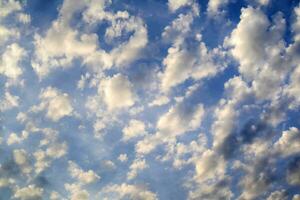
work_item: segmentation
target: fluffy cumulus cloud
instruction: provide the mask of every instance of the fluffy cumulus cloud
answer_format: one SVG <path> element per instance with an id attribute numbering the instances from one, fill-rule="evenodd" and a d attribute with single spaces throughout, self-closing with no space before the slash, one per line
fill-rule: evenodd
<path id="1" fill-rule="evenodd" d="M 173 12 L 180 8 L 184 6 L 190 5 L 192 2 L 191 0 L 176 0 L 178 1 L 174 0 L 169 0 L 168 2 L 168 6 L 171 11 Z"/>
<path id="2" fill-rule="evenodd" d="M 275 147 L 282 156 L 288 156 L 299 153 L 299 141 L 300 133 L 298 129 L 294 127 L 291 127 L 288 131 L 284 131 L 282 135 L 279 139 L 275 144 Z"/>
<path id="3" fill-rule="evenodd" d="M 47 87 L 47 88 L 42 90 L 40 94 L 41 103 L 37 106 L 32 107 L 33 112 L 36 112 L 40 110 L 46 110 L 46 117 L 54 121 L 58 121 L 59 120 L 65 116 L 69 116 L 72 115 L 73 108 L 72 107 L 68 94 L 62 92 L 56 89 L 51 87 Z"/>
<path id="4" fill-rule="evenodd" d="M 25 55 L 25 50 L 16 43 L 12 43 L 14 44 L 9 45 L 6 50 L 7 51 L 3 52 L 0 62 L 0 72 L 3 76 L 4 75 L 9 78 L 14 79 L 18 78 L 22 73 L 22 69 L 20 65 L 19 65 L 21 60 Z"/>
<path id="5" fill-rule="evenodd" d="M 15 198 L 23 200 L 38 199 L 40 199 L 41 198 L 43 193 L 43 189 L 35 186 L 36 185 L 29 185 L 26 187 L 22 188 L 18 188 L 15 193 L 14 195 L 14 199 Z"/>
<path id="6" fill-rule="evenodd" d="M 36 200 L 41 199 L 58 200 L 62 199 L 81 200 L 95 199 L 114 200 L 126 199 L 139 200 L 200 200 L 238 199 L 243 200 L 300 200 L 300 41 L 300 1 L 247 0 L 243 1 L 225 0 L 197 1 L 193 0 L 143 1 L 84 0 L 38 1 L 0 0 L 0 199 Z"/>
<path id="7" fill-rule="evenodd" d="M 101 178 L 93 171 L 92 170 L 84 171 L 81 169 L 80 169 L 78 165 L 71 161 L 69 161 L 69 165 L 68 169 L 72 177 L 78 179 L 78 181 L 82 183 L 83 184 L 87 184 L 92 183 Z"/>
<path id="8" fill-rule="evenodd" d="M 229 2 L 229 0 L 209 0 L 208 3 L 207 12 L 211 15 L 215 15 L 221 12 L 222 7 L 225 7 Z"/>
<path id="9" fill-rule="evenodd" d="M 194 107 L 188 104 L 186 105 L 182 103 L 180 103 L 174 107 L 170 108 L 169 111 L 159 118 L 158 122 L 157 123 L 157 128 L 164 134 L 179 135 L 188 131 L 192 131 L 196 129 L 201 125 L 201 121 L 203 117 L 205 111 L 204 110 L 203 105 L 195 105 Z"/>
<path id="10" fill-rule="evenodd" d="M 145 129 L 145 125 L 142 121 L 136 120 L 130 120 L 129 125 L 124 128 L 123 131 L 123 138 L 125 141 L 136 137 L 144 135 L 146 133 Z"/>
<path id="11" fill-rule="evenodd" d="M 133 90 L 133 86 L 126 76 L 119 74 L 117 74 L 112 77 L 102 80 L 100 84 L 99 90 L 98 92 L 102 95 L 103 99 L 109 110 L 112 110 L 120 108 L 127 108 L 131 106 L 135 103 L 136 98 Z"/>

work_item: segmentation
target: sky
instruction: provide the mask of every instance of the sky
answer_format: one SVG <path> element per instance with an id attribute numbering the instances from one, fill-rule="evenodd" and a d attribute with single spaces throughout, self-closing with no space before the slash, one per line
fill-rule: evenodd
<path id="1" fill-rule="evenodd" d="M 14 199 L 27 200 L 230 200 L 300 200 L 300 1 L 294 0 L 71 0 L 0 0 L 0 200 Z"/>

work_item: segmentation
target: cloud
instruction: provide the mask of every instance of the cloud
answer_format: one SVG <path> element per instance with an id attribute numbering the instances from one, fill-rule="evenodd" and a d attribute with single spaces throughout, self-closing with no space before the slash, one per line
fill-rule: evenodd
<path id="1" fill-rule="evenodd" d="M 103 96 L 105 104 L 106 104 L 109 110 L 119 109 L 122 108 L 127 108 L 131 106 L 135 103 L 136 99 L 136 97 L 133 90 L 133 86 L 126 76 L 125 76 L 121 74 L 117 74 L 112 77 L 107 78 L 101 81 L 100 86 L 98 90 L 99 93 Z"/>
<path id="2" fill-rule="evenodd" d="M 231 181 L 227 178 L 224 179 L 216 182 L 217 183 L 207 184 L 202 184 L 198 190 L 189 192 L 189 198 L 190 200 L 203 199 L 225 199 L 227 200 L 232 199 L 233 195 L 229 187 L 230 182 Z"/>
<path id="3" fill-rule="evenodd" d="M 284 2 L 282 8 L 268 0 L 249 0 L 241 2 L 228 0 L 211 0 L 198 2 L 193 0 L 143 1 L 136 3 L 130 1 L 86 0 L 75 3 L 71 0 L 43 3 L 12 0 L 0 0 L 0 83 L 0 113 L 1 134 L 0 141 L 0 192 L 4 199 L 72 199 L 76 200 L 99 199 L 132 199 L 136 200 L 175 199 L 238 199 L 242 200 L 266 199 L 271 200 L 300 199 L 297 190 L 300 184 L 299 167 L 299 142 L 300 68 L 300 6 L 290 2 Z"/>
<path id="4" fill-rule="evenodd" d="M 274 14 L 272 22 L 270 22 L 266 15 L 262 11 L 257 8 L 248 7 L 241 10 L 240 22 L 227 39 L 225 39 L 225 45 L 232 47 L 231 52 L 233 56 L 239 63 L 239 71 L 246 81 L 251 82 L 252 86 L 257 98 L 262 99 L 271 99 L 275 98 L 279 91 L 278 89 L 283 83 L 285 77 L 290 68 L 290 64 L 288 56 L 286 54 L 285 44 L 283 40 L 283 35 L 286 28 L 286 22 L 281 13 Z"/>
<path id="5" fill-rule="evenodd" d="M 122 162 L 126 162 L 128 159 L 127 154 L 120 154 L 118 158 L 119 161 Z"/>
<path id="6" fill-rule="evenodd" d="M 179 15 L 179 17 L 172 22 L 172 25 L 167 26 L 163 32 L 162 36 L 166 41 L 170 40 L 173 44 L 168 50 L 168 54 L 164 59 L 162 63 L 165 67 L 161 75 L 160 73 L 161 83 L 161 90 L 164 92 L 169 92 L 170 89 L 180 84 L 189 79 L 200 80 L 211 77 L 215 76 L 219 72 L 223 71 L 224 68 L 226 68 L 226 54 L 219 48 L 209 49 L 203 41 L 201 41 L 201 35 L 197 34 L 193 45 L 192 45 L 184 40 L 188 38 L 188 35 L 191 31 L 191 27 L 194 20 L 194 17 L 192 13 L 189 13 L 185 15 Z"/>
<path id="7" fill-rule="evenodd" d="M 279 153 L 281 155 L 285 157 L 286 157 L 300 153 L 299 146 L 300 148 L 300 133 L 298 129 L 294 127 L 291 127 L 289 130 L 285 131 L 283 131 L 282 135 L 279 139 L 274 145 L 275 151 Z"/>
<path id="8" fill-rule="evenodd" d="M 43 191 L 43 189 L 41 188 L 39 188 L 34 185 L 28 185 L 27 187 L 19 188 L 15 191 L 14 198 L 15 198 L 23 200 L 33 200 L 42 199 Z"/>
<path id="9" fill-rule="evenodd" d="M 69 199 L 72 200 L 88 200 L 90 196 L 89 192 L 87 190 L 83 189 L 82 189 L 80 185 L 72 184 L 65 184 L 65 189 L 70 192 L 70 194 Z"/>
<path id="10" fill-rule="evenodd" d="M 226 168 L 226 163 L 223 159 L 222 157 L 221 157 L 216 153 L 210 150 L 206 150 L 202 155 L 196 162 L 195 165 L 196 169 L 196 173 L 195 178 L 200 182 L 205 181 L 210 179 L 221 178 L 224 176 Z"/>
<path id="11" fill-rule="evenodd" d="M 138 172 L 144 169 L 150 167 L 147 164 L 145 159 L 136 158 L 130 166 L 130 170 L 127 175 L 127 179 L 129 179 L 129 180 L 133 179 L 137 176 Z"/>
<path id="12" fill-rule="evenodd" d="M 188 52 L 185 48 L 181 46 L 180 42 L 176 42 L 174 46 L 168 49 L 168 53 L 167 57 L 163 60 L 163 63 L 165 67 L 165 70 L 162 76 L 162 89 L 163 91 L 167 91 L 171 88 L 184 81 L 189 77 L 192 72 L 193 67 L 196 62 L 196 58 L 192 53 Z"/>
<path id="13" fill-rule="evenodd" d="M 29 174 L 32 170 L 32 168 L 28 160 L 28 156 L 27 152 L 23 149 L 16 149 L 14 150 L 13 151 L 13 157 L 15 162 L 20 168 L 22 172 L 22 173 L 27 174 Z"/>
<path id="14" fill-rule="evenodd" d="M 41 36 L 38 32 L 35 36 L 35 58 L 32 63 L 33 68 L 39 76 L 41 78 L 45 77 L 53 69 L 60 67 L 69 67 L 76 58 L 81 59 L 82 63 L 92 66 L 92 68 L 109 68 L 113 66 L 125 66 L 129 64 L 140 56 L 142 50 L 146 45 L 148 41 L 147 36 L 147 29 L 143 22 L 139 17 L 131 16 L 126 12 L 117 12 L 116 14 L 106 11 L 105 8 L 110 5 L 111 1 L 91 0 L 79 3 L 76 7 L 72 5 L 71 1 L 65 0 L 59 12 L 59 16 L 48 30 L 45 36 Z M 77 12 L 82 13 L 82 18 L 83 26 L 87 27 L 92 24 L 101 22 L 106 19 L 111 25 L 106 30 L 105 36 L 111 40 L 125 33 L 134 32 L 134 33 L 128 40 L 113 48 L 109 52 L 104 50 L 99 47 L 98 36 L 96 33 L 88 32 L 74 28 L 71 25 L 72 18 Z"/>
<path id="15" fill-rule="evenodd" d="M 35 48 L 36 60 L 34 60 L 32 64 L 33 68 L 40 77 L 44 77 L 49 73 L 51 69 L 59 66 L 66 67 L 72 64 L 73 59 L 80 57 L 85 57 L 91 54 L 96 50 L 97 46 L 97 35 L 93 34 L 88 35 L 86 34 L 81 34 L 79 35 L 78 31 L 70 29 L 67 25 L 62 22 L 58 21 L 53 23 L 53 25 L 48 31 L 44 38 L 39 35 L 35 35 Z"/>
<path id="16" fill-rule="evenodd" d="M 15 96 L 10 93 L 10 92 L 6 91 L 4 94 L 4 98 L 1 100 L 0 107 L 0 111 L 3 111 L 11 109 L 15 107 L 18 107 L 19 105 L 19 100 L 20 100 L 18 96 Z"/>
<path id="17" fill-rule="evenodd" d="M 286 178 L 287 182 L 291 185 L 300 185 L 300 159 L 299 157 L 295 157 L 288 165 L 287 173 L 286 174 Z"/>
<path id="18" fill-rule="evenodd" d="M 188 131 L 192 131 L 200 127 L 201 123 L 203 117 L 205 112 L 204 108 L 202 104 L 196 105 L 191 105 L 187 103 L 183 102 L 179 102 L 175 107 L 171 107 L 168 112 L 161 116 L 158 121 L 157 123 L 157 127 L 159 131 L 163 134 L 172 135 L 179 135 L 184 133 Z"/>
<path id="19" fill-rule="evenodd" d="M 21 143 L 23 141 L 28 138 L 29 134 L 27 131 L 22 131 L 22 133 L 19 137 L 16 133 L 11 133 L 8 138 L 7 140 L 7 144 L 10 145 L 17 143 Z"/>
<path id="20" fill-rule="evenodd" d="M 41 103 L 37 106 L 32 107 L 31 111 L 36 112 L 43 110 L 46 110 L 46 117 L 54 121 L 57 121 L 66 116 L 71 116 L 73 111 L 73 108 L 69 97 L 67 93 L 63 93 L 57 89 L 52 87 L 48 87 L 44 89 L 40 92 L 39 98 L 41 99 Z"/>
<path id="21" fill-rule="evenodd" d="M 47 128 L 38 131 L 41 131 L 44 137 L 44 138 L 40 140 L 39 145 L 40 149 L 37 149 L 33 154 L 33 155 L 35 159 L 35 163 L 34 165 L 36 174 L 43 172 L 46 168 L 50 167 L 53 160 L 61 158 L 66 155 L 68 151 L 68 147 L 66 142 L 60 142 L 58 138 L 58 132 L 55 130 Z"/>
<path id="22" fill-rule="evenodd" d="M 1 1 L 0 3 L 1 7 L 0 5 L 0 10 L 1 12 L 0 17 L 3 18 L 16 11 L 21 10 L 22 6 L 21 8 L 20 2 L 16 1 Z"/>
<path id="23" fill-rule="evenodd" d="M 93 171 L 92 170 L 84 171 L 82 169 L 81 170 L 77 164 L 71 161 L 69 161 L 69 165 L 68 170 L 73 178 L 79 179 L 78 180 L 79 182 L 83 184 L 89 184 L 94 182 L 100 179 L 100 176 L 99 176 Z"/>
<path id="24" fill-rule="evenodd" d="M 246 173 L 240 181 L 239 183 L 242 187 L 243 188 L 242 193 L 239 198 L 242 199 L 254 199 L 268 190 L 268 187 L 274 183 L 275 183 L 275 177 L 273 173 L 272 175 L 272 169 L 273 167 L 271 159 L 268 159 L 267 154 L 266 157 L 260 155 L 259 157 L 254 159 L 255 160 L 249 161 L 254 164 L 245 167 L 244 169 Z"/>
<path id="25" fill-rule="evenodd" d="M 275 191 L 271 193 L 267 199 L 268 200 L 288 200 L 288 196 L 286 191 L 284 190 L 277 190 L 279 191 Z"/>
<path id="26" fill-rule="evenodd" d="M 0 25 L 0 45 L 3 45 L 4 44 L 9 40 L 13 38 L 18 38 L 20 34 L 17 29 L 12 28 L 8 28 L 4 26 Z"/>
<path id="27" fill-rule="evenodd" d="M 225 7 L 229 2 L 229 0 L 209 0 L 208 2 L 207 11 L 209 15 L 214 16 L 220 13 L 221 12 L 221 8 Z"/>
<path id="28" fill-rule="evenodd" d="M 194 2 L 191 0 L 168 0 L 168 6 L 170 11 L 174 12 L 178 9 L 184 6 L 190 5 Z"/>
<path id="29" fill-rule="evenodd" d="M 123 140 L 126 141 L 127 141 L 134 138 L 145 135 L 146 134 L 145 125 L 142 121 L 136 120 L 132 119 L 134 120 L 130 120 L 128 126 L 124 127 L 123 130 Z"/>
<path id="30" fill-rule="evenodd" d="M 115 198 L 118 199 L 128 198 L 132 199 L 147 200 L 154 200 L 158 199 L 155 193 L 149 191 L 144 187 L 143 186 L 131 185 L 123 183 L 124 184 L 117 185 L 117 184 L 106 186 L 102 191 L 102 193 L 107 194 L 108 198 L 109 198 L 111 194 L 113 197 L 114 193 L 116 195 Z"/>
<path id="31" fill-rule="evenodd" d="M 162 34 L 162 38 L 167 41 L 172 41 L 176 39 L 178 37 L 186 36 L 191 30 L 191 26 L 194 20 L 194 17 L 192 13 L 187 13 L 189 14 L 180 14 L 176 19 L 171 22 L 171 24 L 165 27 L 163 32 Z"/>
<path id="32" fill-rule="evenodd" d="M 9 78 L 13 79 L 17 79 L 23 72 L 21 65 L 20 67 L 20 62 L 24 57 L 26 55 L 26 51 L 16 43 L 13 43 L 7 47 L 5 52 L 2 55 L 0 59 L 0 74 L 2 74 Z"/>
<path id="33" fill-rule="evenodd" d="M 168 97 L 164 96 L 159 96 L 150 103 L 149 104 L 148 106 L 151 107 L 157 106 L 161 106 L 166 104 L 169 103 L 170 99 Z"/>
<path id="34" fill-rule="evenodd" d="M 215 149 L 221 148 L 224 142 L 229 136 L 233 131 L 235 124 L 235 120 L 238 116 L 237 107 L 246 99 L 247 99 L 249 94 L 251 94 L 249 89 L 244 81 L 239 77 L 235 77 L 228 80 L 225 84 L 225 88 L 229 98 L 227 101 L 221 99 L 218 106 L 215 109 L 214 113 L 215 119 L 211 127 L 214 138 L 213 145 Z"/>

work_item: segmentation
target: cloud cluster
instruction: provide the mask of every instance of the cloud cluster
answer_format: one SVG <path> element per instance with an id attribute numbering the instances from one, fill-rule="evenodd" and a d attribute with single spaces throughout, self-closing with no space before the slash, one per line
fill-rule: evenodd
<path id="1" fill-rule="evenodd" d="M 269 0 L 249 0 L 241 2 L 228 0 L 196 1 L 192 0 L 140 1 L 84 0 L 76 2 L 69 0 L 50 2 L 0 0 L 0 199 L 70 199 L 74 200 L 105 199 L 161 200 L 168 199 L 226 199 L 253 200 L 258 199 L 277 200 L 300 199 L 300 129 L 299 125 L 300 89 L 300 7 L 297 1 L 276 2 Z"/>

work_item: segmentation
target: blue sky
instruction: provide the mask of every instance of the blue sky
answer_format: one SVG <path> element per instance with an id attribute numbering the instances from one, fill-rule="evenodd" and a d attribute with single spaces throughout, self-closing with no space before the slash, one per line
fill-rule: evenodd
<path id="1" fill-rule="evenodd" d="M 300 97 L 300 5 L 298 0 L 205 0 L 201 1 L 189 0 L 80 0 L 24 1 L 0 0 L 0 200 L 12 199 L 31 200 L 39 199 L 54 200 L 68 199 L 73 200 L 101 199 L 114 200 L 222 200 L 236 199 L 241 200 L 300 200 L 300 194 Z"/>

